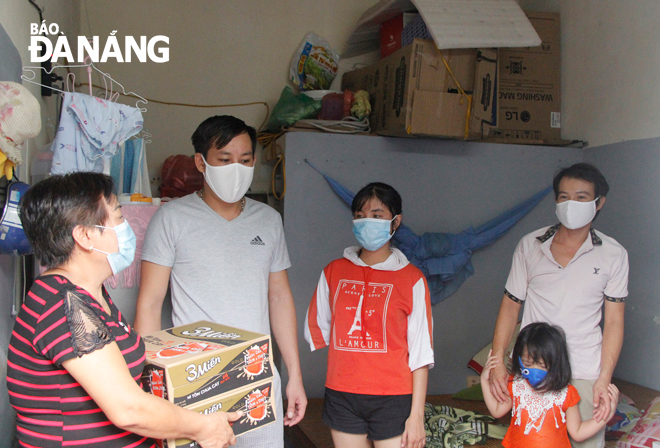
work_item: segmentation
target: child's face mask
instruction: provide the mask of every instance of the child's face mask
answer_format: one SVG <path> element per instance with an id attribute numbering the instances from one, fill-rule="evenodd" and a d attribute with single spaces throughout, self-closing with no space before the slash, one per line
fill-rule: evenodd
<path id="1" fill-rule="evenodd" d="M 541 383 L 547 374 L 547 370 L 536 368 L 531 368 L 525 367 L 523 363 L 521 358 L 519 356 L 519 361 L 521 368 L 522 376 L 529 382 L 532 387 L 537 387 L 537 385 Z"/>

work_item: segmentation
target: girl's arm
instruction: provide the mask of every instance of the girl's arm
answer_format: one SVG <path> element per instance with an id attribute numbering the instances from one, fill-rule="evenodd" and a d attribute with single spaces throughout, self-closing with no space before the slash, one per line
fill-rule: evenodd
<path id="1" fill-rule="evenodd" d="M 328 346 L 330 342 L 332 315 L 332 311 L 329 300 L 330 292 L 324 269 L 322 272 L 314 294 L 307 311 L 304 326 L 304 338 L 310 345 L 311 352 L 312 351 Z"/>
<path id="2" fill-rule="evenodd" d="M 490 389 L 489 377 L 491 372 L 500 361 L 496 356 L 491 356 L 492 350 L 489 353 L 488 361 L 481 374 L 481 386 L 485 402 L 492 416 L 496 418 L 500 418 L 510 411 L 513 404 L 511 396 L 504 402 L 499 402 Z"/>
<path id="3" fill-rule="evenodd" d="M 607 422 L 611 419 L 615 412 L 618 401 L 619 392 L 615 385 L 609 383 L 608 392 L 610 403 L 610 412 L 608 417 L 598 422 L 593 418 L 583 422 L 581 419 L 577 405 L 575 405 L 567 409 L 566 414 L 566 421 L 568 433 L 574 441 L 579 442 L 586 440 L 594 435 L 605 426 Z"/>
<path id="4" fill-rule="evenodd" d="M 413 376 L 413 389 L 411 413 L 405 424 L 405 430 L 402 436 L 401 445 L 402 448 L 421 448 L 425 446 L 426 435 L 424 425 L 424 409 L 426 396 L 428 375 L 428 366 L 424 366 L 412 372 Z"/>

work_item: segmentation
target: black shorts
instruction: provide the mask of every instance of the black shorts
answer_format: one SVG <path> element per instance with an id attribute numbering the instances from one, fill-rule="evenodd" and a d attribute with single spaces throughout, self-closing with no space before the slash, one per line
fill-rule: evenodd
<path id="1" fill-rule="evenodd" d="M 357 394 L 338 391 L 326 388 L 325 393 L 322 419 L 326 425 L 335 430 L 351 434 L 366 434 L 369 440 L 385 440 L 402 435 L 405 430 L 405 423 L 411 413 L 412 394 L 404 395 L 375 395 Z"/>

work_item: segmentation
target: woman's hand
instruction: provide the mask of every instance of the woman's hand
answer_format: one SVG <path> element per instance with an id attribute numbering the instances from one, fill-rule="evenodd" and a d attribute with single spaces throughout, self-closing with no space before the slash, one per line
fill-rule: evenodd
<path id="1" fill-rule="evenodd" d="M 426 436 L 424 425 L 424 416 L 423 413 L 421 415 L 417 414 L 411 414 L 410 417 L 406 420 L 404 432 L 402 436 L 401 445 L 402 448 L 422 448 L 425 446 Z"/>
<path id="2" fill-rule="evenodd" d="M 203 448 L 225 448 L 236 443 L 236 438 L 229 423 L 238 420 L 243 414 L 241 411 L 228 413 L 220 411 L 207 416 L 208 424 L 204 426 L 203 432 L 195 441 Z"/>

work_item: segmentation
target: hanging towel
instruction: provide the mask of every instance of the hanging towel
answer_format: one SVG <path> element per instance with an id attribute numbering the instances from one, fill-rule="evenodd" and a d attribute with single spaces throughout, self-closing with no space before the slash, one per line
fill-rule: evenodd
<path id="1" fill-rule="evenodd" d="M 143 125 L 143 119 L 140 110 L 129 106 L 108 101 L 95 97 L 79 93 L 65 93 L 62 106 L 62 114 L 59 127 L 53 145 L 54 156 L 51 174 L 63 174 L 75 171 L 87 171 L 104 172 L 104 158 L 110 159 L 117 151 L 121 143 L 139 132 Z"/>
<path id="2" fill-rule="evenodd" d="M 122 142 L 119 147 L 116 153 L 110 161 L 110 174 L 113 179 L 114 186 L 115 186 L 117 195 L 124 194 L 123 181 L 123 160 L 125 149 L 125 142 Z"/>
<path id="3" fill-rule="evenodd" d="M 123 166 L 123 176 L 122 187 L 123 193 L 131 193 L 131 181 L 133 173 L 134 157 L 134 148 L 132 140 L 129 140 L 124 143 Z"/>
<path id="4" fill-rule="evenodd" d="M 147 163 L 146 150 L 147 149 L 143 138 L 129 140 L 133 142 L 134 152 L 133 172 L 131 178 L 131 193 L 140 193 L 145 196 L 152 197 Z"/>
<path id="5" fill-rule="evenodd" d="M 548 187 L 476 229 L 470 227 L 458 234 L 434 232 L 418 236 L 405 224 L 400 225 L 392 238 L 397 248 L 401 250 L 411 263 L 422 271 L 426 278 L 431 292 L 431 303 L 435 305 L 456 292 L 466 279 L 475 273 L 471 262 L 472 252 L 490 245 L 502 236 L 541 201 L 544 197 L 552 191 L 552 187 Z M 351 205 L 354 195 L 350 190 L 322 172 L 310 162 L 304 161 L 323 176 L 336 194 L 342 198 L 346 204 Z"/>
<path id="6" fill-rule="evenodd" d="M 139 138 L 125 141 L 111 160 L 110 166 L 110 174 L 113 178 L 118 194 L 129 194 L 140 193 L 151 198 L 151 192 L 146 155 L 146 150 L 144 139 Z"/>

